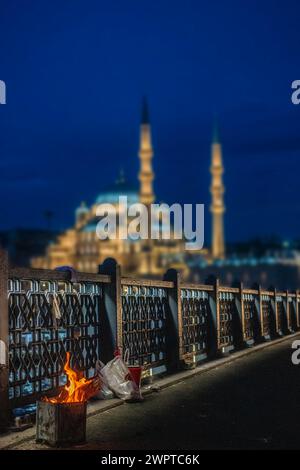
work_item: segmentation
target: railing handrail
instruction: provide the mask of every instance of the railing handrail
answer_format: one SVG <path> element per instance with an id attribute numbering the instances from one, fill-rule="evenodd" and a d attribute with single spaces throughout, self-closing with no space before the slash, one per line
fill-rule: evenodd
<path id="1" fill-rule="evenodd" d="M 67 271 L 62 271 L 54 269 L 49 269 L 14 267 L 8 267 L 8 275 L 9 279 L 15 279 L 51 281 L 70 281 L 70 273 Z M 135 286 L 152 287 L 171 289 L 174 288 L 174 282 L 158 279 L 139 278 L 127 276 L 122 276 L 120 280 L 121 285 Z M 72 282 L 78 282 L 111 283 L 111 275 L 76 271 L 76 280 Z M 210 284 L 205 284 L 185 282 L 180 282 L 180 289 L 197 290 L 211 292 L 214 290 L 214 286 Z M 276 296 L 286 297 L 288 295 L 292 297 L 300 297 L 300 291 L 276 290 Z M 240 289 L 237 287 L 223 285 L 219 284 L 218 291 L 238 294 Z M 259 289 L 250 288 L 243 286 L 242 291 L 243 293 L 248 294 L 258 295 Z M 260 291 L 262 295 L 274 297 L 274 290 L 266 289 L 261 289 Z"/>
<path id="2" fill-rule="evenodd" d="M 174 288 L 174 283 L 170 281 L 161 280 L 153 279 L 133 278 L 129 277 L 122 277 L 121 280 L 121 285 L 135 286 L 150 287 L 163 288 L 170 289 Z"/>
<path id="3" fill-rule="evenodd" d="M 9 269 L 8 276 L 11 279 L 17 279 L 32 280 L 30 279 L 45 281 L 64 281 L 66 282 L 70 281 L 70 273 L 67 271 L 52 270 L 48 269 L 24 268 L 14 267 Z M 108 275 L 80 272 L 76 271 L 76 282 L 83 282 L 110 283 L 112 278 Z"/>
<path id="4" fill-rule="evenodd" d="M 181 289 L 192 290 L 198 290 L 207 292 L 211 292 L 214 290 L 214 286 L 206 284 L 185 283 L 184 283 L 181 283 L 180 286 Z"/>

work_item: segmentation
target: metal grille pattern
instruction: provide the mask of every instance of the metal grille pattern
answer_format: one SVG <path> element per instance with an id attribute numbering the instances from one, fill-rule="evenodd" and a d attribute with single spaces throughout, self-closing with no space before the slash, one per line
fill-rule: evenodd
<path id="1" fill-rule="evenodd" d="M 17 400 L 30 395 L 37 395 L 56 388 L 64 383 L 63 368 L 66 350 L 72 352 L 73 366 L 84 372 L 86 376 L 92 375 L 95 363 L 99 356 L 99 315 L 101 295 L 101 285 L 93 283 L 70 283 L 54 281 L 9 280 L 8 302 L 9 306 L 9 364 L 10 398 Z"/>
<path id="2" fill-rule="evenodd" d="M 244 314 L 244 340 L 247 341 L 254 339 L 256 333 L 255 329 L 256 325 L 256 313 L 255 296 L 252 294 L 243 294 Z"/>
<path id="3" fill-rule="evenodd" d="M 235 303 L 234 294 L 226 292 L 219 292 L 219 306 L 220 310 L 219 317 L 219 328 L 218 337 L 219 347 L 223 347 L 233 345 L 234 339 L 234 324 L 233 326 L 234 316 L 236 311 L 236 307 Z"/>
<path id="4" fill-rule="evenodd" d="M 193 353 L 198 354 L 207 352 L 208 338 L 208 324 L 209 306 L 208 293 L 204 291 L 182 289 L 181 292 L 182 319 L 183 325 L 183 348 L 185 353 Z"/>
<path id="5" fill-rule="evenodd" d="M 262 335 L 265 336 L 270 336 L 272 333 L 272 310 L 271 297 L 268 295 L 262 295 L 262 321 L 263 319 L 262 326 Z"/>
<path id="6" fill-rule="evenodd" d="M 282 296 L 276 296 L 277 319 L 277 330 L 278 332 L 282 332 L 286 330 L 286 317 L 285 312 L 284 301 Z"/>
<path id="7" fill-rule="evenodd" d="M 294 329 L 298 329 L 300 326 L 300 320 L 299 316 L 300 312 L 300 298 L 298 298 L 298 294 L 296 294 L 296 297 L 294 305 L 295 314 L 296 324 L 296 328 Z"/>
<path id="8" fill-rule="evenodd" d="M 292 331 L 296 331 L 297 327 L 296 307 L 297 298 L 294 299 L 291 297 L 288 298 L 289 306 L 289 312 L 290 322 L 289 327 L 290 327 Z"/>
<path id="9" fill-rule="evenodd" d="M 124 285 L 122 289 L 122 312 L 123 334 L 123 346 L 124 350 L 129 350 L 129 358 L 130 364 L 148 365 L 152 367 L 162 365 L 166 363 L 166 318 L 167 296 L 166 290 L 162 288 L 143 286 L 136 286 Z"/>

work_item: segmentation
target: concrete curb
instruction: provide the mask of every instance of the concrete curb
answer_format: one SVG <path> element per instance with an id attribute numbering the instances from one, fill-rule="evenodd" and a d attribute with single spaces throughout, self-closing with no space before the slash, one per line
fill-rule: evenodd
<path id="1" fill-rule="evenodd" d="M 155 381 L 154 385 L 143 387 L 143 397 L 153 393 L 159 390 L 175 385 L 188 379 L 211 370 L 230 363 L 249 355 L 281 343 L 293 340 L 295 338 L 300 336 L 300 331 L 278 339 L 264 343 L 232 353 L 225 357 L 203 363 L 194 369 L 182 371 Z M 27 441 L 33 440 L 35 437 L 35 427 L 33 427 L 18 433 L 10 432 L 5 434 L 0 437 L 0 449 L 5 450 L 14 449 L 14 447 Z M 109 399 L 109 400 L 89 402 L 87 413 L 88 418 L 107 411 L 116 407 L 123 405 L 125 402 L 119 399 Z"/>

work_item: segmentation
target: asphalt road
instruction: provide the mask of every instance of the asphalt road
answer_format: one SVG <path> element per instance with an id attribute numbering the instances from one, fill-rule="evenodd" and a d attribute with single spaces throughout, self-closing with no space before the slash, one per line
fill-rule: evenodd
<path id="1" fill-rule="evenodd" d="M 291 361 L 291 341 L 285 342 L 222 366 L 164 390 L 159 393 L 148 396 L 143 403 L 128 404 L 97 415 L 88 419 L 87 438 L 88 444 L 76 447 L 80 449 L 118 450 L 129 449 L 165 450 L 192 449 L 273 449 L 300 448 L 300 366 L 293 365 Z M 46 447 L 27 442 L 17 448 L 22 449 L 41 449 Z"/>

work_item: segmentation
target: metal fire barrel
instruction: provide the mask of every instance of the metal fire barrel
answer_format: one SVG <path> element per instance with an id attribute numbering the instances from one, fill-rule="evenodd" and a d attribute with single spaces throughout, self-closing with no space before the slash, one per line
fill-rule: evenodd
<path id="1" fill-rule="evenodd" d="M 51 403 L 43 401 L 37 401 L 36 428 L 36 441 L 46 443 L 51 446 L 63 446 L 83 442 L 86 440 L 86 410 L 87 406 L 86 402 L 82 403 Z"/>

